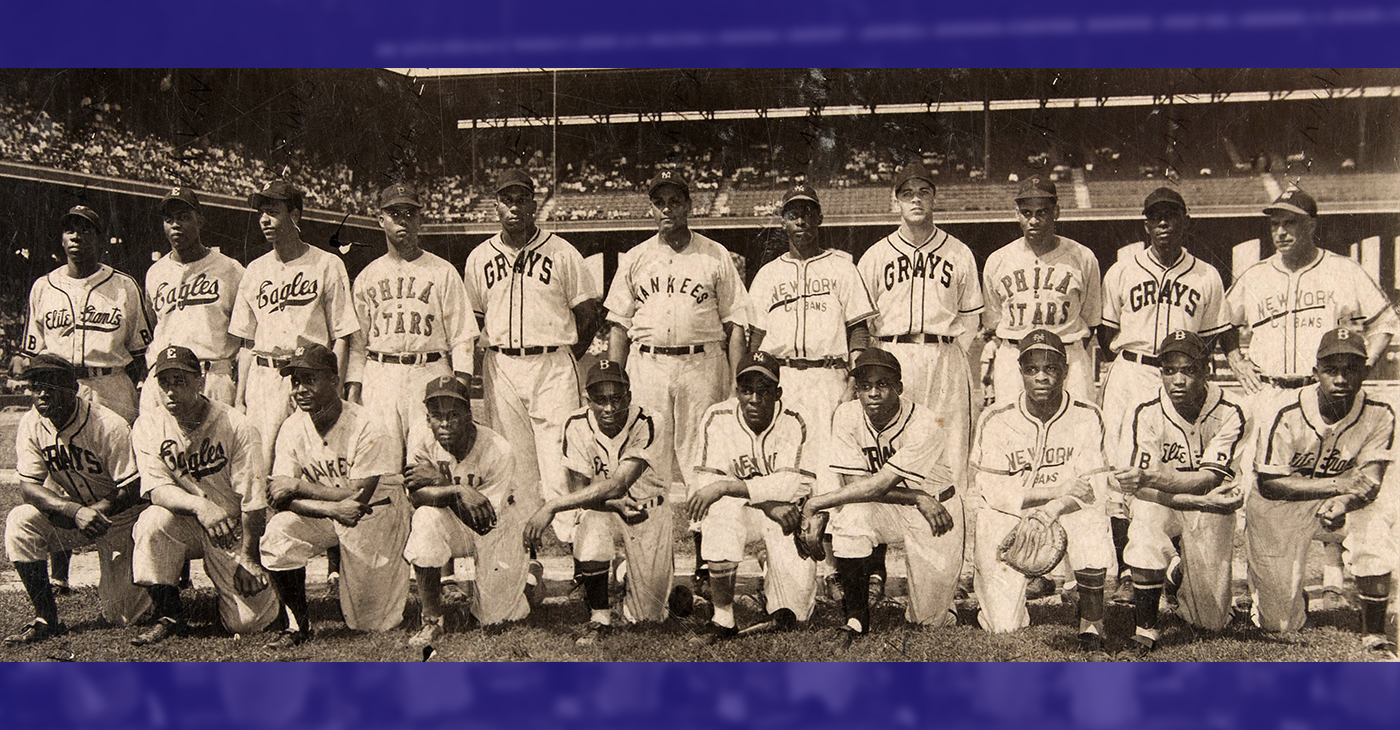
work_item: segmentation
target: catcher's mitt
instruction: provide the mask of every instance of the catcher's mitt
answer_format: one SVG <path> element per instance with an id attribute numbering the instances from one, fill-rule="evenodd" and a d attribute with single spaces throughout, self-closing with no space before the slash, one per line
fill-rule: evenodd
<path id="1" fill-rule="evenodd" d="M 998 555 L 1000 560 L 1027 577 L 1039 577 L 1051 571 L 1064 557 L 1067 545 L 1067 535 L 1060 523 L 1044 511 L 1036 510 L 1021 519 L 1017 527 L 1007 534 L 998 547 Z"/>
<path id="2" fill-rule="evenodd" d="M 823 539 L 829 516 L 828 512 L 818 512 L 804 519 L 799 528 L 793 535 L 799 557 L 819 562 L 826 560 L 826 552 L 823 543 Z"/>

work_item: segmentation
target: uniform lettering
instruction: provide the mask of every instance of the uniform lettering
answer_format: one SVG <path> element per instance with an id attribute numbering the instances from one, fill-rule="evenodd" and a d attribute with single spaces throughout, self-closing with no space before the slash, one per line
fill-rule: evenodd
<path id="1" fill-rule="evenodd" d="M 162 442 L 159 454 L 165 466 L 173 472 L 187 475 L 199 479 L 222 471 L 229 464 L 224 444 L 211 441 L 210 437 L 205 437 L 196 449 L 190 452 L 180 451 L 178 443 L 172 439 L 167 439 Z"/>
<path id="2" fill-rule="evenodd" d="M 749 454 L 743 454 L 732 460 L 729 472 L 739 479 L 747 479 L 772 473 L 777 461 L 777 452 L 762 455 L 761 460 Z"/>
<path id="3" fill-rule="evenodd" d="M 76 444 L 64 444 L 60 443 L 42 447 L 41 452 L 46 465 L 50 472 L 74 472 L 101 475 L 104 471 L 102 465 L 95 454 Z"/>
<path id="4" fill-rule="evenodd" d="M 72 311 L 67 308 L 52 310 L 45 313 L 43 319 L 45 329 L 64 331 L 83 330 L 109 333 L 119 331 L 124 320 L 124 314 L 120 308 L 114 307 L 109 310 L 99 310 L 94 305 L 89 305 L 78 314 L 76 323 Z"/>
<path id="5" fill-rule="evenodd" d="M 652 295 L 658 293 L 688 295 L 694 300 L 696 304 L 701 304 L 710 298 L 710 292 L 704 283 L 685 277 L 678 280 L 675 276 L 668 276 L 664 281 L 659 277 L 654 277 L 647 281 L 641 282 L 634 291 L 634 297 L 637 302 L 643 302 Z"/>
<path id="6" fill-rule="evenodd" d="M 883 274 L 884 286 L 887 291 L 893 289 L 895 285 L 912 279 L 923 279 L 937 282 L 945 288 L 951 287 L 953 276 L 953 264 L 938 254 L 925 254 L 921 252 L 915 252 L 912 257 L 901 255 L 895 260 L 886 264 Z"/>
<path id="7" fill-rule="evenodd" d="M 513 263 L 503 254 L 499 253 L 483 265 L 483 272 L 488 290 L 497 284 L 504 282 L 512 274 L 537 279 L 546 286 L 552 282 L 553 259 L 537 250 L 519 252 Z"/>
<path id="8" fill-rule="evenodd" d="M 1290 459 L 1290 468 L 1297 472 L 1310 472 L 1314 478 L 1329 477 L 1336 476 L 1356 466 L 1356 457 L 1343 458 L 1340 451 L 1334 448 L 1320 457 L 1313 452 L 1297 453 Z"/>
<path id="9" fill-rule="evenodd" d="M 192 280 L 173 285 L 169 281 L 158 284 L 152 298 L 152 304 L 158 312 L 167 313 L 191 307 L 217 303 L 220 298 L 220 281 L 201 273 Z"/>
<path id="10" fill-rule="evenodd" d="M 263 281 L 260 285 L 257 297 L 257 307 L 273 312 L 278 312 L 293 306 L 306 306 L 316 302 L 319 292 L 319 281 L 306 278 L 302 272 L 298 272 L 291 281 L 279 285 L 271 281 Z"/>
<path id="11" fill-rule="evenodd" d="M 1162 304 L 1180 309 L 1188 316 L 1194 316 L 1198 310 L 1202 295 L 1200 291 L 1179 281 L 1167 280 L 1163 282 L 1159 292 L 1157 280 L 1146 280 L 1132 287 L 1129 292 L 1128 304 L 1131 311 L 1138 312 L 1145 308 Z"/>

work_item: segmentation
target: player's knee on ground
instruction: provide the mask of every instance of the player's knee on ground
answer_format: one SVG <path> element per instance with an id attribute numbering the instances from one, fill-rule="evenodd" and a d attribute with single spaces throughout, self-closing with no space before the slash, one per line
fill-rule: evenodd
<path id="1" fill-rule="evenodd" d="M 44 536 L 50 525 L 48 518 L 39 510 L 30 504 L 21 504 L 12 509 L 6 518 L 5 539 L 5 547 L 8 559 L 13 563 L 23 562 L 48 561 L 49 548 Z"/>
<path id="2" fill-rule="evenodd" d="M 153 505 L 143 511 L 133 527 L 133 582 L 139 585 L 176 585 L 189 548 L 171 533 L 179 517 L 164 507 Z"/>
<path id="3" fill-rule="evenodd" d="M 415 509 L 412 517 L 409 536 L 404 551 L 404 557 L 412 566 L 427 568 L 441 568 L 454 557 L 450 537 L 454 530 L 454 522 L 461 523 L 454 514 L 445 507 L 422 506 Z"/>

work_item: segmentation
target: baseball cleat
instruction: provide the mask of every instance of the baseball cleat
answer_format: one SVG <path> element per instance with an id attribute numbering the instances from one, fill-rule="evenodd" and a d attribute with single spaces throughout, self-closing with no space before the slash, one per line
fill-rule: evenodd
<path id="1" fill-rule="evenodd" d="M 422 651 L 434 647 L 440 642 L 445 634 L 445 630 L 441 621 L 426 621 L 418 632 L 408 640 L 409 647 Z"/>
<path id="2" fill-rule="evenodd" d="M 1115 658 L 1121 661 L 1142 661 L 1147 659 L 1150 653 L 1155 647 L 1156 642 L 1148 637 L 1138 635 L 1134 635 L 1130 640 L 1129 645 L 1118 653 Z"/>
<path id="3" fill-rule="evenodd" d="M 543 565 L 538 559 L 530 560 L 526 581 L 525 594 L 528 602 L 532 608 L 537 607 L 543 603 L 545 586 Z"/>
<path id="4" fill-rule="evenodd" d="M 310 640 L 312 634 L 310 630 L 301 631 L 283 630 L 277 634 L 274 638 L 265 644 L 265 648 L 271 650 L 285 650 L 294 648 Z"/>
<path id="5" fill-rule="evenodd" d="M 1057 589 L 1053 580 L 1042 576 L 1030 580 L 1027 585 L 1026 594 L 1026 600 L 1035 600 L 1047 597 L 1055 594 Z"/>
<path id="6" fill-rule="evenodd" d="M 338 587 L 341 577 L 338 571 L 328 573 L 326 583 L 328 587 L 332 589 Z"/>
<path id="7" fill-rule="evenodd" d="M 1362 647 L 1364 651 L 1388 658 L 1396 658 L 1397 650 L 1396 644 L 1392 642 L 1383 634 L 1368 634 L 1363 637 L 1362 642 Z"/>
<path id="8" fill-rule="evenodd" d="M 689 587 L 684 585 L 677 585 L 672 588 L 668 598 L 668 608 L 671 615 L 677 618 L 686 618 L 692 615 L 695 607 L 695 596 Z"/>
<path id="9" fill-rule="evenodd" d="M 1308 599 L 1308 611 L 1325 611 L 1350 610 L 1352 606 L 1340 587 L 1332 586 L 1325 586 L 1315 598 Z"/>
<path id="10" fill-rule="evenodd" d="M 16 646 L 40 642 L 67 633 L 67 627 L 59 621 L 52 626 L 45 620 L 36 617 L 20 631 L 4 638 L 2 643 L 6 646 Z"/>
<path id="11" fill-rule="evenodd" d="M 711 621 L 707 623 L 690 638 L 689 643 L 693 646 L 710 646 L 737 637 L 739 633 L 737 627 L 723 627 Z"/>
<path id="12" fill-rule="evenodd" d="M 66 596 L 72 594 L 73 590 L 67 580 L 61 580 L 55 579 L 51 581 L 51 586 L 53 593 L 57 596 Z"/>
<path id="13" fill-rule="evenodd" d="M 593 646 L 613 631 L 611 626 L 594 621 L 590 621 L 575 642 L 576 646 L 585 647 Z"/>
<path id="14" fill-rule="evenodd" d="M 848 623 L 839 629 L 839 636 L 837 644 L 838 650 L 842 652 L 849 650 L 852 645 L 867 632 L 858 629 Z"/>
<path id="15" fill-rule="evenodd" d="M 147 646 L 160 643 L 183 632 L 184 626 L 181 622 L 168 618 L 161 618 L 153 626 L 130 641 L 133 646 Z"/>
<path id="16" fill-rule="evenodd" d="M 869 590 L 868 595 L 869 605 L 873 606 L 879 604 L 885 597 L 885 587 L 886 581 L 885 577 L 878 574 L 871 574 L 869 581 Z"/>
<path id="17" fill-rule="evenodd" d="M 1117 578 L 1117 585 L 1112 594 L 1110 599 L 1113 604 L 1122 605 L 1134 605 L 1134 590 L 1130 573 L 1125 572 Z"/>
<path id="18" fill-rule="evenodd" d="M 1083 632 L 1078 635 L 1078 638 L 1081 650 L 1085 655 L 1085 660 L 1091 662 L 1110 661 L 1111 657 L 1102 649 L 1102 635 L 1092 632 Z"/>

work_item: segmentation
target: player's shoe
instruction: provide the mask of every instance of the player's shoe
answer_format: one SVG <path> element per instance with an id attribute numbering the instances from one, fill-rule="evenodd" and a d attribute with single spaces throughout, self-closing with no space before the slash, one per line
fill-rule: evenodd
<path id="1" fill-rule="evenodd" d="M 668 597 L 668 609 L 671 616 L 680 619 L 688 618 L 693 614 L 695 607 L 695 595 L 687 585 L 674 585 Z"/>
<path id="2" fill-rule="evenodd" d="M 693 576 L 692 580 L 693 590 L 694 595 L 710 600 L 710 577 L 707 569 L 698 570 Z"/>
<path id="3" fill-rule="evenodd" d="M 326 581 L 328 589 L 333 589 L 337 588 L 341 579 L 341 574 L 337 571 L 328 573 Z"/>
<path id="4" fill-rule="evenodd" d="M 179 635 L 184 629 L 183 623 L 169 618 L 161 618 L 147 630 L 130 640 L 132 646 L 147 646 L 160 643 L 173 636 Z"/>
<path id="5" fill-rule="evenodd" d="M 58 622 L 51 626 L 48 622 L 41 618 L 36 617 L 20 631 L 4 638 L 2 643 L 6 646 L 17 646 L 40 642 L 67 633 L 67 628 L 63 623 Z"/>
<path id="6" fill-rule="evenodd" d="M 536 608 L 542 604 L 545 597 L 544 566 L 538 559 L 530 559 L 526 582 L 525 593 L 527 601 L 532 608 Z"/>
<path id="7" fill-rule="evenodd" d="M 842 603 L 844 594 L 840 582 L 839 577 L 834 573 L 825 575 L 821 580 L 821 586 L 818 592 L 818 601 L 838 606 Z"/>
<path id="8" fill-rule="evenodd" d="M 838 651 L 843 652 L 847 651 L 857 640 L 869 631 L 865 628 L 859 628 L 851 623 L 856 619 L 850 619 L 846 624 L 840 627 L 837 645 Z"/>
<path id="9" fill-rule="evenodd" d="M 1339 586 L 1324 586 L 1316 598 L 1309 598 L 1307 607 L 1309 611 L 1326 611 L 1349 610 L 1353 607 Z"/>
<path id="10" fill-rule="evenodd" d="M 263 646 L 267 649 L 276 651 L 279 650 L 286 650 L 294 648 L 308 641 L 312 638 L 312 632 L 309 630 L 295 631 L 288 629 L 280 632 Z"/>
<path id="11" fill-rule="evenodd" d="M 1397 649 L 1396 644 L 1392 642 L 1383 634 L 1369 634 L 1362 637 L 1362 649 L 1369 653 L 1385 658 L 1395 659 L 1397 655 Z"/>
<path id="12" fill-rule="evenodd" d="M 68 580 L 53 579 L 51 582 L 51 588 L 55 596 L 64 596 L 71 595 L 73 591 Z"/>
<path id="13" fill-rule="evenodd" d="M 766 612 L 766 597 L 761 589 L 754 594 L 740 594 L 734 597 L 734 606 L 753 613 L 762 614 Z"/>
<path id="14" fill-rule="evenodd" d="M 878 574 L 871 574 L 869 581 L 868 599 L 870 607 L 878 605 L 884 600 L 886 592 L 886 581 L 885 577 Z"/>
<path id="15" fill-rule="evenodd" d="M 689 643 L 693 646 L 709 646 L 738 637 L 738 627 L 723 627 L 710 620 L 689 639 Z"/>
<path id="16" fill-rule="evenodd" d="M 1156 642 L 1148 637 L 1135 634 L 1130 640 L 1129 645 L 1118 653 L 1115 658 L 1120 661 L 1146 661 L 1151 653 L 1155 647 Z"/>
<path id="17" fill-rule="evenodd" d="M 739 631 L 739 636 L 747 636 L 757 634 L 792 630 L 797 627 L 798 622 L 794 612 L 788 608 L 781 608 L 767 615 L 764 621 L 749 626 Z"/>
<path id="18" fill-rule="evenodd" d="M 576 646 L 585 647 L 589 647 L 595 645 L 612 631 L 612 626 L 595 621 L 590 621 L 582 632 L 575 641 Z"/>
<path id="19" fill-rule="evenodd" d="M 1057 589 L 1053 580 L 1043 576 L 1028 580 L 1026 595 L 1026 600 L 1035 600 L 1047 597 L 1055 594 Z"/>
<path id="20" fill-rule="evenodd" d="M 1110 598 L 1111 603 L 1119 605 L 1134 605 L 1134 590 L 1130 573 L 1125 571 L 1117 577 L 1117 584 Z"/>
<path id="21" fill-rule="evenodd" d="M 1102 649 L 1102 636 L 1094 632 L 1083 632 L 1078 635 L 1078 638 L 1081 650 L 1084 654 L 1085 661 L 1094 662 L 1110 661 L 1111 657 Z"/>
<path id="22" fill-rule="evenodd" d="M 436 647 L 441 641 L 445 634 L 444 623 L 440 621 L 425 621 L 417 633 L 409 639 L 408 644 L 410 648 L 421 651 L 430 647 Z"/>

